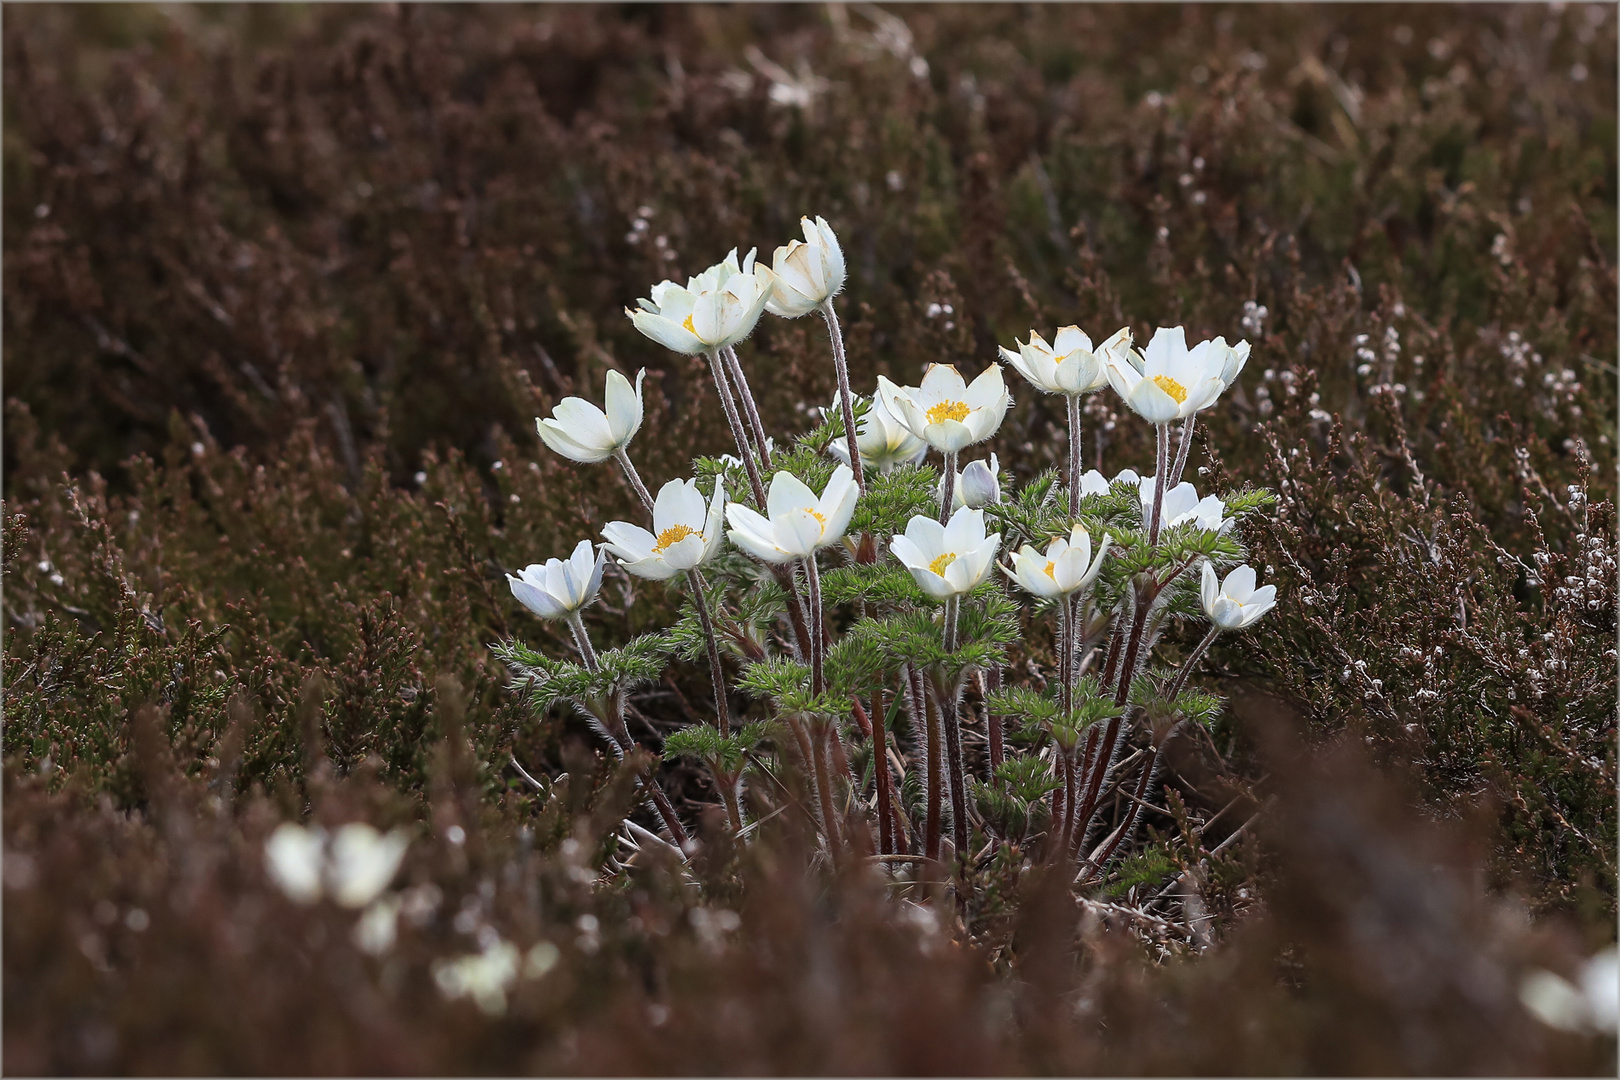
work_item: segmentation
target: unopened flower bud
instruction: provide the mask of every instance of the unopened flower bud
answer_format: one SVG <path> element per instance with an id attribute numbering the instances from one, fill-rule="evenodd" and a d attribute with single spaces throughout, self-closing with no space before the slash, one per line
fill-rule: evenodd
<path id="1" fill-rule="evenodd" d="M 998 472 L 994 467 L 995 460 L 993 456 L 990 462 L 982 459 L 971 462 L 962 470 L 959 480 L 961 502 L 971 508 L 978 509 L 1001 502 L 1001 494 Z"/>

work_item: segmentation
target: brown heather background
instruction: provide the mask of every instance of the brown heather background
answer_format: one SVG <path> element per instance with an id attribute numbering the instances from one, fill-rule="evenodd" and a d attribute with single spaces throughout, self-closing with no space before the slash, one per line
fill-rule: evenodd
<path id="1" fill-rule="evenodd" d="M 1613 1073 L 1615 1044 L 1541 1028 L 1515 1002 L 1528 965 L 1564 972 L 1615 937 L 1616 10 L 1610 6 L 360 7 L 7 5 L 4 10 L 4 1068 L 15 1073 L 657 1072 Z M 711 834 L 686 885 L 656 861 L 596 888 L 589 882 L 627 792 L 561 716 L 528 716 L 486 646 L 509 633 L 554 652 L 563 640 L 509 599 L 502 572 L 564 551 L 632 504 L 611 470 L 572 467 L 540 447 L 531 424 L 566 392 L 599 398 L 604 370 L 648 368 L 648 420 L 633 450 L 654 484 L 727 442 L 700 368 L 638 337 L 620 311 L 654 283 L 793 236 L 800 213 L 825 214 L 845 243 L 852 276 L 842 306 L 857 387 L 947 360 L 975 371 L 1016 335 L 1076 321 L 1094 335 L 1171 323 L 1255 343 L 1248 371 L 1201 431 L 1199 486 L 1265 485 L 1280 501 L 1246 536 L 1283 602 L 1262 624 L 1213 651 L 1204 684 L 1229 699 L 1209 742 L 1185 739 L 1135 856 L 1083 906 L 1032 874 L 991 882 L 960 924 L 935 926 L 864 875 L 817 869 L 785 825 L 739 855 Z M 267 881 L 259 852 L 274 823 L 303 814 L 418 829 L 399 882 L 437 887 L 443 903 L 380 962 L 353 949 L 345 912 L 293 907 Z M 742 352 L 777 438 L 805 430 L 834 385 L 821 330 L 768 317 Z M 564 960 L 495 1019 L 435 993 L 430 961 L 474 949 L 454 914 L 519 944 L 556 941 Z M 1023 480 L 1062 458 L 1062 411 L 1015 385 L 1018 402 L 994 448 Z M 600 641 L 621 641 L 669 617 L 663 595 L 615 577 L 590 615 Z M 1145 424 L 1107 416 L 1107 394 L 1087 420 L 1087 465 L 1143 467 L 1152 453 Z M 707 683 L 677 669 L 637 698 L 651 739 L 707 709 Z M 573 775 L 569 798 L 542 807 L 507 764 L 514 752 L 533 769 Z M 690 821 L 708 798 L 701 775 L 676 761 L 664 773 Z M 1014 665 L 1047 660 L 1040 630 Z M 1249 300 L 1269 310 L 1262 327 L 1239 325 Z"/>

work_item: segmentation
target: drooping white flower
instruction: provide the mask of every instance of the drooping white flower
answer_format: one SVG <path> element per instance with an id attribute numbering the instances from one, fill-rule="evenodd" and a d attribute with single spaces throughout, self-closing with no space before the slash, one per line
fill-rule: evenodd
<path id="1" fill-rule="evenodd" d="M 1068 538 L 1057 538 L 1050 542 L 1044 554 L 1028 543 L 1016 554 L 1012 567 L 1005 571 L 1026 591 L 1043 598 L 1066 596 L 1088 588 L 1100 574 L 1105 556 L 1111 544 L 1111 538 L 1105 534 L 1094 558 L 1089 533 L 1083 526 L 1074 525 Z"/>
<path id="2" fill-rule="evenodd" d="M 1001 357 L 1034 386 L 1043 392 L 1076 396 L 1099 390 L 1109 383 L 1106 368 L 1108 354 L 1117 348 L 1129 345 L 1131 337 L 1129 328 L 1122 328 L 1095 349 L 1089 336 L 1074 326 L 1060 328 L 1050 345 L 1038 332 L 1031 330 L 1029 343 L 1020 343 L 1017 352 L 1002 346 Z"/>
<path id="3" fill-rule="evenodd" d="M 988 461 L 981 459 L 969 463 L 956 475 L 953 494 L 953 507 L 966 506 L 977 509 L 1001 502 L 1001 496 L 999 460 L 993 452 Z"/>
<path id="4" fill-rule="evenodd" d="M 567 396 L 554 407 L 553 417 L 537 419 L 538 433 L 549 449 L 571 460 L 587 464 L 601 462 L 628 445 L 641 426 L 644 413 L 642 391 L 645 373 L 644 369 L 638 372 L 634 388 L 622 373 L 611 369 L 606 376 L 605 410 L 578 396 Z"/>
<path id="5" fill-rule="evenodd" d="M 751 250 L 740 265 L 734 248 L 725 259 L 689 280 L 685 287 L 667 279 L 652 288 L 651 297 L 638 300 L 639 309 L 625 309 L 640 333 L 677 352 L 692 355 L 709 352 L 741 341 L 752 332 L 771 295 L 774 276 L 770 268 L 755 264 L 755 250 Z"/>
<path id="6" fill-rule="evenodd" d="M 1241 630 L 1253 624 L 1275 605 L 1275 587 L 1271 585 L 1256 589 L 1256 571 L 1246 564 L 1238 566 L 1229 573 L 1223 581 L 1219 580 L 1212 564 L 1206 561 L 1203 565 L 1200 597 L 1204 611 L 1215 625 L 1224 631 Z"/>
<path id="7" fill-rule="evenodd" d="M 761 560 L 772 563 L 783 563 L 805 557 L 842 539 L 852 517 L 859 494 L 850 467 L 842 464 L 837 467 L 820 497 L 793 474 L 784 471 L 774 474 L 767 496 L 767 517 L 741 503 L 731 502 L 726 507 L 726 517 L 731 528 L 727 533 L 733 544 Z"/>
<path id="8" fill-rule="evenodd" d="M 857 422 L 857 442 L 863 466 L 886 474 L 898 465 L 917 464 L 927 455 L 928 445 L 907 429 L 887 408 L 880 397 L 874 397 L 868 410 Z M 850 465 L 847 439 L 837 439 L 828 444 L 829 453 L 846 465 Z M 841 393 L 835 393 L 832 406 L 822 410 L 824 419 L 841 413 Z"/>
<path id="9" fill-rule="evenodd" d="M 1240 341 L 1235 345 L 1228 346 L 1223 336 L 1217 336 L 1212 343 L 1218 352 L 1222 352 L 1223 357 L 1221 375 L 1223 389 L 1229 389 L 1243 369 L 1249 357 L 1251 349 L 1250 344 L 1245 340 Z"/>
<path id="10" fill-rule="evenodd" d="M 1131 409 L 1153 424 L 1165 424 L 1191 415 L 1213 404 L 1225 387 L 1221 378 L 1229 350 L 1222 344 L 1218 349 L 1212 341 L 1203 342 L 1188 350 L 1184 327 L 1158 328 L 1144 353 L 1139 356 L 1126 345 L 1108 351 L 1107 376 L 1114 389 Z"/>
<path id="11" fill-rule="evenodd" d="M 581 540 L 567 560 L 553 558 L 542 564 L 531 564 L 516 575 L 506 575 L 514 596 L 534 613 L 545 619 L 565 619 L 594 600 L 600 587 L 606 551 L 596 551 L 590 540 Z"/>
<path id="12" fill-rule="evenodd" d="M 723 477 L 717 475 L 712 495 L 706 507 L 695 480 L 671 480 L 660 489 L 653 507 L 653 531 L 624 521 L 609 522 L 602 530 L 606 550 L 617 557 L 629 573 L 652 580 L 665 580 L 705 563 L 719 550 L 722 539 L 725 495 Z"/>
<path id="13" fill-rule="evenodd" d="M 291 900 L 311 904 L 325 895 L 346 908 L 363 908 L 377 898 L 393 879 L 409 845 L 409 835 L 400 829 L 383 834 L 365 822 L 346 824 L 330 836 L 319 826 L 304 827 L 290 822 L 279 825 L 266 842 L 266 862 L 271 878 Z"/>
<path id="14" fill-rule="evenodd" d="M 901 387 L 883 376 L 878 376 L 878 396 L 890 413 L 908 429 L 931 447 L 944 453 L 955 453 L 967 446 L 988 439 L 999 428 L 1012 399 L 1006 389 L 1000 366 L 993 363 L 969 385 L 953 365 L 936 364 L 930 366 L 919 387 Z"/>
<path id="15" fill-rule="evenodd" d="M 842 289 L 846 276 L 844 256 L 835 234 L 826 221 L 818 216 L 813 220 L 808 217 L 800 218 L 805 241 L 794 240 L 774 251 L 772 265 L 773 279 L 770 299 L 766 302 L 766 310 L 784 318 L 796 318 L 814 311 Z"/>
<path id="16" fill-rule="evenodd" d="M 986 579 L 993 568 L 1001 537 L 999 533 L 986 535 L 984 511 L 965 507 L 955 511 L 944 526 L 932 516 L 918 515 L 911 517 L 904 534 L 893 537 L 890 550 L 908 570 L 921 588 L 933 598 L 943 600 L 970 592 Z"/>

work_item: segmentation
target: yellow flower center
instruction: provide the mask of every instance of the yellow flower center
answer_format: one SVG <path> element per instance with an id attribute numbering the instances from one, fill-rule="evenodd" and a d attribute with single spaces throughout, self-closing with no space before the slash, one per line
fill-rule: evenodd
<path id="1" fill-rule="evenodd" d="M 935 558 L 929 565 L 929 570 L 937 575 L 943 576 L 945 571 L 957 558 L 956 553 L 945 553 Z"/>
<path id="2" fill-rule="evenodd" d="M 683 524 L 677 524 L 660 532 L 657 537 L 657 542 L 653 549 L 654 553 L 661 553 L 678 542 L 692 535 L 699 535 L 697 531 Z"/>
<path id="3" fill-rule="evenodd" d="M 1044 571 L 1047 576 L 1055 581 L 1055 561 L 1047 561 Z"/>
<path id="4" fill-rule="evenodd" d="M 926 414 L 930 424 L 936 424 L 948 419 L 960 422 L 966 418 L 970 411 L 968 406 L 962 402 L 942 402 L 930 408 Z"/>
<path id="5" fill-rule="evenodd" d="M 1157 375 L 1152 377 L 1152 381 L 1179 405 L 1187 400 L 1187 392 L 1184 386 L 1175 380 L 1165 375 Z"/>
<path id="6" fill-rule="evenodd" d="M 826 525 L 826 519 L 824 515 L 814 508 L 805 508 L 807 513 L 817 520 L 820 524 L 824 534 Z"/>
<path id="7" fill-rule="evenodd" d="M 693 314 L 689 313 L 681 325 L 688 331 L 696 335 Z"/>

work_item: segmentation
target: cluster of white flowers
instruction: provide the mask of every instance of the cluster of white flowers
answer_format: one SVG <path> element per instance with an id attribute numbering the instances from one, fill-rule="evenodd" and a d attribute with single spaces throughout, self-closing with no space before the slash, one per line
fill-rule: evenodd
<path id="1" fill-rule="evenodd" d="M 595 597 L 608 553 L 631 575 L 659 581 L 684 574 L 707 635 L 720 731 L 728 731 L 722 664 L 700 576 L 726 541 L 761 562 L 786 588 L 815 694 L 827 685 L 818 554 L 843 542 L 869 477 L 920 464 L 931 451 L 943 457 L 938 515 L 917 514 L 890 541 L 889 550 L 927 596 L 944 605 L 945 644 L 952 649 L 959 605 L 995 570 L 1003 536 L 989 528 L 988 512 L 1002 501 L 1000 464 L 995 455 L 958 467 L 958 455 L 996 435 L 1013 401 L 996 362 L 969 380 L 950 363 L 931 364 L 915 387 L 878 376 L 875 394 L 858 400 L 852 390 L 833 301 L 846 283 L 845 255 L 825 219 L 802 218 L 803 239 L 776 248 L 769 266 L 736 252 L 683 284 L 663 281 L 626 313 L 640 333 L 677 353 L 706 356 L 735 442 L 735 462 L 745 467 L 751 501 L 731 496 L 721 473 L 705 495 L 695 479 L 671 479 L 653 499 L 626 451 L 643 422 L 642 370 L 634 381 L 610 371 L 604 408 L 570 397 L 537 424 L 545 445 L 575 462 L 617 461 L 646 509 L 651 527 L 618 520 L 605 525 L 600 552 L 582 540 L 569 558 L 530 566 L 509 578 L 514 595 L 541 618 L 568 620 L 588 667 L 596 663 L 578 611 Z M 1080 520 L 1082 498 L 1106 494 L 1120 483 L 1137 487 L 1148 548 L 1158 549 L 1161 533 L 1179 529 L 1223 536 L 1234 522 L 1222 500 L 1181 480 L 1197 414 L 1213 406 L 1243 371 L 1251 346 L 1217 337 L 1189 346 L 1184 327 L 1159 328 L 1140 352 L 1126 327 L 1097 343 L 1070 325 L 999 351 L 1002 359 L 1040 392 L 1064 397 L 1069 413 L 1068 532 L 1040 547 L 1027 543 L 1000 568 L 1020 588 L 1043 601 L 1057 601 L 1070 652 L 1085 598 L 1118 545 L 1106 533 L 1095 540 Z M 828 450 L 840 462 L 819 494 L 789 470 L 771 471 L 775 445 L 764 430 L 736 347 L 767 312 L 789 320 L 818 312 L 828 327 L 839 390 L 822 419 L 842 428 Z M 1149 476 L 1125 469 L 1111 478 L 1081 468 L 1082 399 L 1106 388 L 1157 430 L 1158 460 Z M 1249 627 L 1276 603 L 1274 587 L 1258 588 L 1254 569 L 1238 565 L 1222 578 L 1205 558 L 1199 594 L 1211 631 L 1184 665 L 1171 697 L 1215 634 Z M 1135 624 L 1114 681 L 1128 686 L 1145 629 Z M 1189 566 L 1181 566 L 1136 602 L 1147 606 Z M 1267 312 L 1253 303 L 1245 307 L 1245 328 L 1257 333 Z M 678 843 L 683 838 L 671 810 L 664 817 Z M 1066 694 L 1072 697 L 1074 674 L 1065 658 Z M 1173 461 L 1171 425 L 1180 423 L 1180 435 Z M 727 776 L 721 793 L 735 794 L 736 777 Z M 740 813 L 728 797 L 732 825 L 740 827 Z M 953 799 L 963 779 L 953 775 Z"/>

